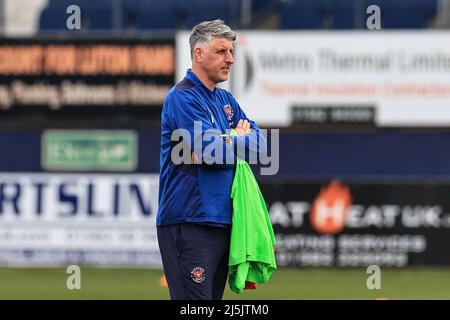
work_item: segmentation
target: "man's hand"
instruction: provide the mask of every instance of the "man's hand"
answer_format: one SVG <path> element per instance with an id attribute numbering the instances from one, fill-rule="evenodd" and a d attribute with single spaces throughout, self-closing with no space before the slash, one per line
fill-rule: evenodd
<path id="1" fill-rule="evenodd" d="M 246 120 L 244 120 L 240 119 L 235 129 L 238 135 L 241 136 L 242 136 L 251 132 L 250 125 L 250 123 Z"/>

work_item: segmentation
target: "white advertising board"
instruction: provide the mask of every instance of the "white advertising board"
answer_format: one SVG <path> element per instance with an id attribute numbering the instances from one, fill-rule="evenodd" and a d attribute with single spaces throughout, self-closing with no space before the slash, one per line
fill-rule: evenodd
<path id="1" fill-rule="evenodd" d="M 71 263 L 80 263 L 106 265 L 135 265 L 160 266 L 161 262 L 157 240 L 155 222 L 158 203 L 158 175 L 144 174 L 57 174 L 20 173 L 0 173 L 0 264 L 29 265 L 53 265 Z"/>
<path id="2" fill-rule="evenodd" d="M 374 109 L 374 123 L 379 126 L 450 126 L 450 32 L 442 31 L 385 31 L 318 31 L 310 32 L 288 31 L 237 31 L 238 35 L 235 52 L 235 61 L 229 82 L 225 87 L 231 91 L 249 117 L 262 125 L 283 127 L 292 124 L 294 118 L 293 113 L 295 108 L 305 108 L 309 110 L 324 108 L 341 108 Z M 188 33 L 184 32 L 177 35 L 177 80 L 181 79 L 190 63 Z"/>

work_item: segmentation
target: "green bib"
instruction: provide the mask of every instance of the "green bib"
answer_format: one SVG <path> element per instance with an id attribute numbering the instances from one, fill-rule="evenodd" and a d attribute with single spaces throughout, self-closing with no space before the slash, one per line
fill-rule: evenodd
<path id="1" fill-rule="evenodd" d="M 273 229 L 265 202 L 253 173 L 248 163 L 244 160 L 237 158 L 236 170 L 232 186 L 231 195 L 233 205 L 233 209 L 231 239 L 229 261 L 229 285 L 231 290 L 236 293 L 243 293 L 246 281 L 257 283 L 264 283 L 268 282 L 272 274 L 277 268 L 275 257 L 274 248 L 276 243 Z M 236 132 L 232 130 L 230 136 L 237 136 Z"/>

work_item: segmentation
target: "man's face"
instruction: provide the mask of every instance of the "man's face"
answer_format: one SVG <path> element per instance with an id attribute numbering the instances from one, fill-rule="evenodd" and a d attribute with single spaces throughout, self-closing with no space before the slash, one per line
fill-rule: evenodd
<path id="1" fill-rule="evenodd" d="M 208 76 L 209 80 L 215 83 L 223 82 L 227 80 L 230 72 L 231 66 L 234 62 L 233 55 L 233 46 L 232 42 L 224 38 L 213 38 L 208 46 L 201 51 L 201 62 L 200 64 Z"/>

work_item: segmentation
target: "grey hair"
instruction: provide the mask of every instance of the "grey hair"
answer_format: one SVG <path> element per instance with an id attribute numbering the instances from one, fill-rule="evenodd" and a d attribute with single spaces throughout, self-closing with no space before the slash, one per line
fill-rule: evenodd
<path id="1" fill-rule="evenodd" d="M 202 22 L 198 24 L 193 28 L 191 33 L 189 39 L 191 54 L 192 59 L 194 55 L 194 49 L 198 43 L 208 43 L 214 38 L 224 38 L 230 41 L 236 41 L 236 35 L 234 31 L 220 19 L 215 20 Z"/>

